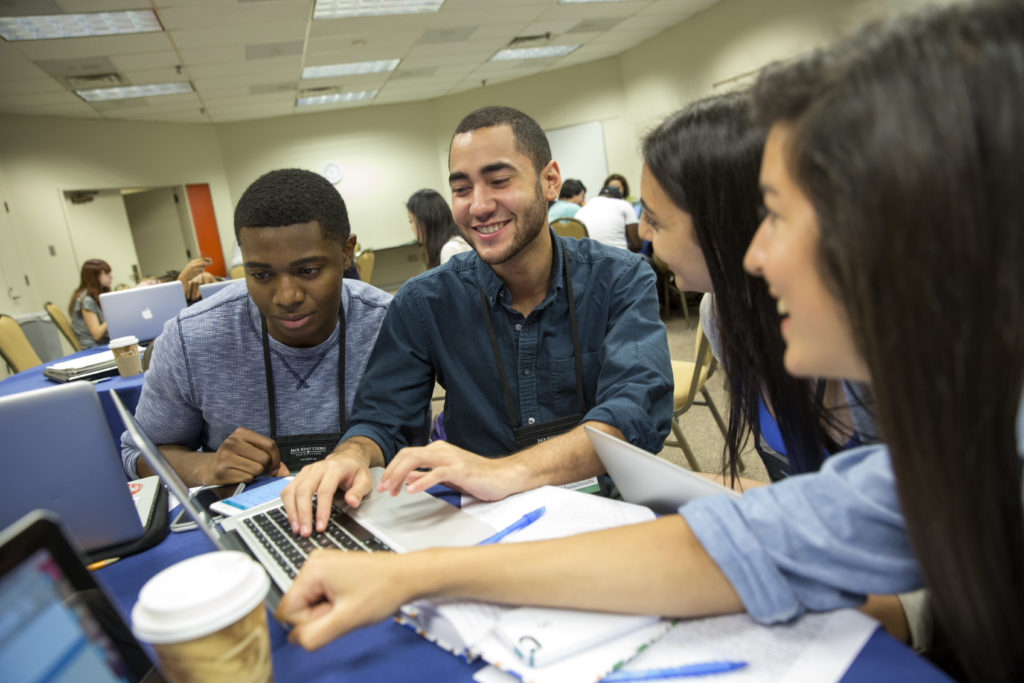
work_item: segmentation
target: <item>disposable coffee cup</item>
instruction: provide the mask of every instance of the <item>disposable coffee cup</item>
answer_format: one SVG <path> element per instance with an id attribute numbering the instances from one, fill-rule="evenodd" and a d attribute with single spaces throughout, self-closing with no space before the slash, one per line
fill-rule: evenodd
<path id="1" fill-rule="evenodd" d="M 111 340 L 108 345 L 113 354 L 119 374 L 123 377 L 129 377 L 142 373 L 142 367 L 138 339 L 134 336 L 126 336 Z"/>
<path id="2" fill-rule="evenodd" d="M 260 682 L 273 681 L 269 635 L 263 601 L 270 586 L 269 578 L 262 567 L 245 554 L 237 551 L 217 551 L 196 556 L 177 563 L 155 575 L 144 585 L 132 613 L 132 630 L 137 638 L 152 645 L 165 678 L 172 683 L 187 683 L 203 681 Z"/>

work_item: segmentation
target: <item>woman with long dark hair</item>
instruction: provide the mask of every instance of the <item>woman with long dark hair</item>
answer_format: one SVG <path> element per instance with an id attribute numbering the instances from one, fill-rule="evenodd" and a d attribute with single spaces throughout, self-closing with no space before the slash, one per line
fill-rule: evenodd
<path id="1" fill-rule="evenodd" d="M 688 291 L 715 292 L 702 303 L 702 324 L 726 373 L 731 404 L 726 439 L 727 464 L 734 478 L 737 474 L 741 454 L 751 432 L 772 481 L 786 474 L 815 471 L 827 453 L 837 452 L 857 432 L 839 382 L 823 385 L 820 393 L 816 382 L 791 376 L 782 365 L 784 343 L 779 331 L 775 304 L 762 281 L 744 272 L 741 259 L 760 222 L 761 208 L 757 177 L 766 131 L 751 121 L 747 95 L 737 93 L 698 101 L 669 117 L 646 137 L 643 144 L 644 167 L 642 173 L 644 204 L 640 232 L 674 273 L 678 285 Z M 762 427 L 778 433 L 787 461 L 763 445 Z M 869 420 L 858 414 L 861 430 L 874 432 Z"/>
<path id="2" fill-rule="evenodd" d="M 72 326 L 82 348 L 91 348 L 109 341 L 107 326 L 99 300 L 100 293 L 109 292 L 112 279 L 111 267 L 106 261 L 99 259 L 89 259 L 82 265 L 79 285 L 71 296 L 68 309 Z"/>
<path id="3" fill-rule="evenodd" d="M 1024 201 L 1018 171 L 1024 140 L 1024 4 L 1003 2 L 946 7 L 859 32 L 835 49 L 767 70 L 753 91 L 758 120 L 769 127 L 759 179 L 767 213 L 747 254 L 747 268 L 765 279 L 781 319 L 785 366 L 793 375 L 847 378 L 873 384 L 882 445 L 862 446 L 828 458 L 819 472 L 791 477 L 739 497 L 704 497 L 652 522 L 538 543 L 517 543 L 396 555 L 323 552 L 309 561 L 280 605 L 278 615 L 296 624 L 289 637 L 309 648 L 340 633 L 384 617 L 416 597 L 437 596 L 680 616 L 746 611 L 763 623 L 785 622 L 807 612 L 857 605 L 868 595 L 928 586 L 934 617 L 949 646 L 947 666 L 969 679 L 1020 680 L 1024 675 L 1024 513 L 1021 470 L 1024 453 L 1024 324 Z"/>
<path id="4" fill-rule="evenodd" d="M 407 208 L 410 224 L 418 242 L 421 246 L 424 261 L 428 269 L 443 264 L 455 254 L 471 250 L 470 246 L 462 237 L 458 227 L 455 222 L 447 202 L 438 192 L 430 189 L 422 189 L 411 195 L 407 202 Z"/>

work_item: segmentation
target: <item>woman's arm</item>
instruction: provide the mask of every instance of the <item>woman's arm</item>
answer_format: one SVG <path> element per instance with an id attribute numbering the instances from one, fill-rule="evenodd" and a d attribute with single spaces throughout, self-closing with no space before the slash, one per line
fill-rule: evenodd
<path id="1" fill-rule="evenodd" d="M 82 317 L 93 339 L 98 342 L 102 341 L 107 335 L 107 322 L 100 322 L 97 314 L 83 308 L 81 312 Z"/>
<path id="2" fill-rule="evenodd" d="M 344 633 L 390 616 L 404 603 L 422 597 L 468 598 L 510 604 L 525 604 L 673 616 L 696 616 L 743 611 L 743 607 L 735 591 L 678 514 L 671 515 L 651 522 L 541 542 L 499 544 L 494 546 L 430 550 L 402 555 L 344 553 L 337 551 L 318 551 L 312 554 L 278 608 L 277 617 L 294 625 L 290 639 L 311 650 Z"/>

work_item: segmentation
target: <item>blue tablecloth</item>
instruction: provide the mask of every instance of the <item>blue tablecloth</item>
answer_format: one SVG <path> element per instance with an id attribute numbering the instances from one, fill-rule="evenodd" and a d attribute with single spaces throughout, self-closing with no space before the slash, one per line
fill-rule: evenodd
<path id="1" fill-rule="evenodd" d="M 115 373 L 114 375 L 94 382 L 110 430 L 116 444 L 120 445 L 120 437 L 124 430 L 123 424 L 108 391 L 115 390 L 128 409 L 133 412 L 139 400 L 145 375 L 141 374 L 124 379 Z M 0 397 L 58 385 L 58 383 L 45 377 L 42 373 L 46 366 L 82 357 L 106 350 L 106 346 L 81 351 L 42 365 L 15 374 L 0 381 Z"/>
<path id="2" fill-rule="evenodd" d="M 389 620 L 352 632 L 335 640 L 320 650 L 309 652 L 288 642 L 284 628 L 268 613 L 275 679 L 280 682 L 297 681 L 334 681 L 387 682 L 405 680 L 448 682 L 471 681 L 474 673 L 486 664 L 482 662 L 467 663 L 417 636 L 411 631 Z M 162 569 L 188 557 L 215 549 L 212 543 L 198 530 L 169 535 L 161 544 L 141 554 L 123 559 L 94 573 L 97 578 L 108 590 L 127 618 L 144 583 Z M 875 632 L 845 675 L 843 681 L 853 682 L 916 681 L 950 681 L 940 671 L 880 629 Z M 436 486 L 431 492 L 458 506 L 458 494 Z"/>

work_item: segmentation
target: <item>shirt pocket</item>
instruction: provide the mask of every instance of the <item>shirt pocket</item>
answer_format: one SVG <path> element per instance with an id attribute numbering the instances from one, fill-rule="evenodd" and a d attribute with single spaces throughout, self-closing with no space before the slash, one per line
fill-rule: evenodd
<path id="1" fill-rule="evenodd" d="M 576 384 L 575 358 L 571 356 L 564 358 L 553 358 L 549 360 L 550 385 L 546 392 L 551 399 L 550 409 L 560 418 L 579 412 L 585 413 L 596 404 L 595 396 L 600 363 L 598 352 L 581 353 L 585 405 L 581 408 L 577 399 Z"/>

